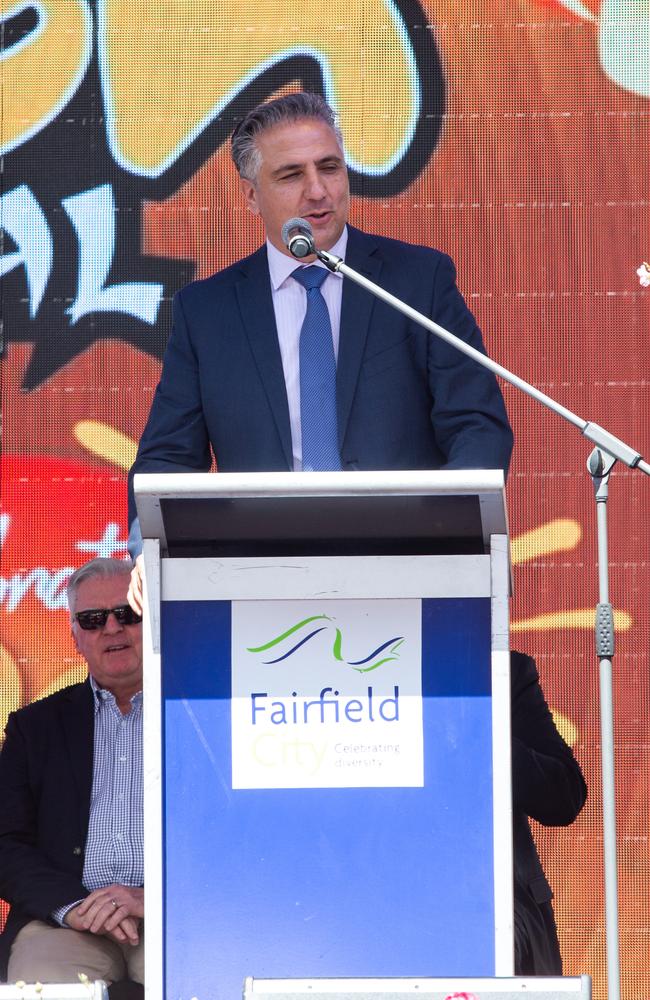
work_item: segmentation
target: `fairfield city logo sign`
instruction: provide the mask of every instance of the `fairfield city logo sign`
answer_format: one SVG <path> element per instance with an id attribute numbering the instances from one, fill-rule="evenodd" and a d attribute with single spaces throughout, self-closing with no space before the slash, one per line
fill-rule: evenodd
<path id="1" fill-rule="evenodd" d="M 232 602 L 232 686 L 231 715 L 233 788 L 370 787 L 422 787 L 423 777 L 422 670 L 421 650 L 422 602 L 412 599 L 336 599 L 321 601 L 306 600 Z"/>
<path id="2" fill-rule="evenodd" d="M 253 105 L 290 87 L 322 92 L 339 113 L 353 194 L 385 198 L 406 189 L 428 162 L 440 136 L 445 108 L 445 89 L 441 63 L 427 15 L 415 0 L 335 0 L 325 9 L 319 0 L 304 0 L 299 13 L 266 0 L 212 3 L 183 0 L 126 2 L 122 0 L 9 0 L 0 13 L 2 33 L 3 123 L 0 150 L 3 160 L 3 191 L 0 204 L 3 234 L 0 274 L 4 287 L 4 329 L 7 340 L 34 345 L 23 382 L 25 391 L 34 388 L 98 340 L 116 337 L 155 357 L 162 357 L 168 334 L 172 293 L 193 277 L 194 264 L 179 258 L 172 219 L 169 224 L 169 258 L 144 253 L 143 202 L 164 213 L 164 202 L 186 185 L 227 141 L 235 125 Z M 204 201 L 192 203 L 195 212 L 207 210 Z M 247 247 L 243 223 L 239 251 Z"/>

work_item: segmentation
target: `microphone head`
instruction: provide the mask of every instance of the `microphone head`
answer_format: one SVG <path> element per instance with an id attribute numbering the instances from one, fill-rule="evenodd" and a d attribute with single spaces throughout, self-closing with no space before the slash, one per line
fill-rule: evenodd
<path id="1" fill-rule="evenodd" d="M 293 231 L 312 237 L 313 231 L 310 223 L 306 220 L 298 217 L 294 217 L 286 221 L 282 226 L 281 235 L 283 241 L 287 247 L 291 235 Z"/>
<path id="2" fill-rule="evenodd" d="M 289 252 L 297 259 L 302 259 L 311 255 L 315 252 L 313 237 L 313 231 L 310 223 L 301 218 L 293 218 L 286 221 L 283 226 L 281 232 L 282 238 Z"/>

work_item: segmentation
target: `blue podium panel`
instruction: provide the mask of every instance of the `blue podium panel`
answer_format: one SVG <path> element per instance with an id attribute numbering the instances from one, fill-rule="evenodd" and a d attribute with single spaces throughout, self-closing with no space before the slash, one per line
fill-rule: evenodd
<path id="1" fill-rule="evenodd" d="M 166 1000 L 231 1000 L 240 995 L 244 977 L 494 976 L 495 955 L 490 598 L 433 598 L 397 600 L 163 601 L 161 608 L 162 643 L 164 971 Z"/>

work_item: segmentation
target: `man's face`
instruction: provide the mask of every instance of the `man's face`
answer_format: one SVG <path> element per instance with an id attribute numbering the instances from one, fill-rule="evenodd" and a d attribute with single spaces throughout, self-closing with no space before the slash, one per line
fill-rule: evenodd
<path id="1" fill-rule="evenodd" d="M 274 126 L 263 131 L 257 137 L 257 146 L 262 158 L 261 166 L 255 182 L 242 179 L 242 187 L 248 206 L 253 213 L 261 216 L 265 225 L 267 237 L 273 245 L 284 253 L 289 254 L 282 240 L 281 232 L 283 224 L 292 217 L 304 218 L 312 224 L 316 246 L 320 249 L 329 250 L 340 237 L 347 219 L 349 204 L 349 188 L 347 170 L 335 133 L 324 121 L 312 118 L 303 118 L 293 122 Z"/>
<path id="2" fill-rule="evenodd" d="M 118 697 L 130 696 L 142 689 L 142 624 L 122 625 L 110 614 L 104 626 L 95 630 L 83 630 L 77 621 L 73 621 L 72 632 L 78 652 L 86 659 L 90 673 L 100 687 L 112 692 Z M 127 603 L 126 596 L 131 576 L 126 570 L 123 575 L 104 578 L 96 577 L 82 581 L 77 591 L 73 612 L 95 609 L 110 609 Z"/>

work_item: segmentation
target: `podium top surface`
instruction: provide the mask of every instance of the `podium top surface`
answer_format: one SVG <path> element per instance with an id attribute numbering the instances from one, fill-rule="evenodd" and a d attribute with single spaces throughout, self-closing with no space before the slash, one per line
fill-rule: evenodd
<path id="1" fill-rule="evenodd" d="M 489 552 L 490 535 L 508 533 L 503 474 L 500 470 L 457 470 L 451 471 L 379 472 L 138 474 L 133 483 L 143 538 L 159 538 L 162 552 L 172 557 L 257 556 L 267 555 L 470 554 Z"/>

